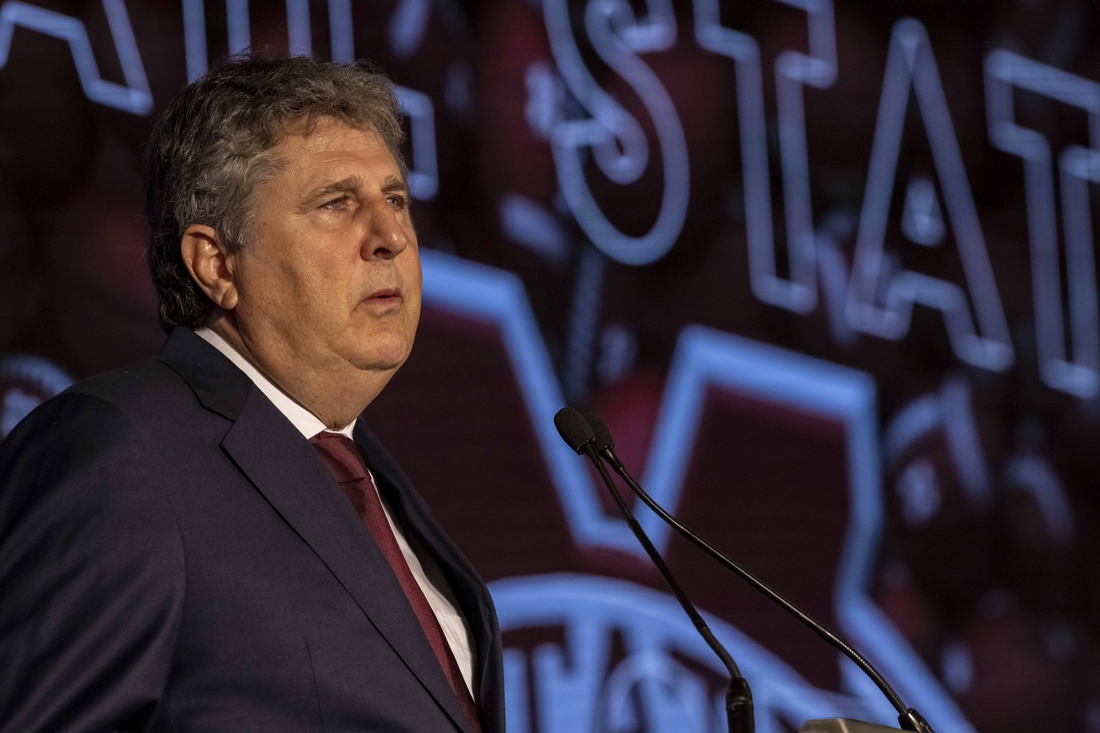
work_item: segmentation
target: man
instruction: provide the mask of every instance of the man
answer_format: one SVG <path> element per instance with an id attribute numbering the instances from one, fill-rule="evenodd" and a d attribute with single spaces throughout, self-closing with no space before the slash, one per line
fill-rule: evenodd
<path id="1" fill-rule="evenodd" d="M 149 260 L 169 338 L 157 359 L 83 382 L 36 409 L 0 447 L 0 732 L 137 731 L 210 732 L 454 731 L 496 733 L 504 730 L 500 634 L 488 590 L 359 416 L 409 355 L 420 313 L 421 271 L 400 153 L 401 123 L 391 85 L 370 70 L 296 58 L 251 58 L 223 65 L 185 89 L 160 119 L 150 142 L 147 200 L 152 233 Z"/>

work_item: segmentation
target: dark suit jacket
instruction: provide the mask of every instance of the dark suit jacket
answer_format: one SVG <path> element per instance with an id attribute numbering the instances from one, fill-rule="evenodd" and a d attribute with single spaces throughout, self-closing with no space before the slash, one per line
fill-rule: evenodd
<path id="1" fill-rule="evenodd" d="M 0 445 L 0 733 L 103 733 L 114 729 L 189 733 L 426 732 L 469 730 L 450 687 L 390 567 L 351 506 L 304 438 L 249 379 L 218 351 L 187 329 L 175 329 L 158 359 L 87 381 L 40 406 Z M 354 434 L 384 493 L 420 550 L 433 553 L 455 592 L 472 632 L 479 703 L 485 733 L 504 733 L 501 639 L 487 586 L 443 530 L 392 459 L 360 419 Z"/>

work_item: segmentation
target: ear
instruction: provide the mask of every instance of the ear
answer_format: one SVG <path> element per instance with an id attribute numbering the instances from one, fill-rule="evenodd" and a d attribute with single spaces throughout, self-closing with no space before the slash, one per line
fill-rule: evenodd
<path id="1" fill-rule="evenodd" d="M 219 307 L 224 310 L 232 310 L 237 304 L 238 295 L 233 275 L 232 256 L 228 249 L 219 239 L 214 229 L 204 225 L 190 225 L 183 234 L 180 243 L 182 259 L 192 278 L 208 297 Z"/>

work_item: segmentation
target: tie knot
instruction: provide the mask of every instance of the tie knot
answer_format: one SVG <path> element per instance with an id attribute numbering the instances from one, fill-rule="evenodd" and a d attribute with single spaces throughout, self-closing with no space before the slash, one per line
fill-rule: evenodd
<path id="1" fill-rule="evenodd" d="M 338 483 L 361 480 L 370 476 L 367 467 L 356 444 L 350 439 L 342 434 L 323 431 L 309 440 L 328 470 Z"/>

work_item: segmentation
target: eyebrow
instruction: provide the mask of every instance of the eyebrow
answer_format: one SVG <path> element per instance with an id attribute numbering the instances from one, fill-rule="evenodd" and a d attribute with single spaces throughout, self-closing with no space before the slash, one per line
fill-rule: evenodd
<path id="1" fill-rule="evenodd" d="M 336 193 L 342 193 L 355 190 L 362 186 L 362 181 L 361 177 L 353 175 L 313 190 L 308 194 L 307 199 L 312 200 Z"/>
<path id="2" fill-rule="evenodd" d="M 307 200 L 312 201 L 329 195 L 357 190 L 363 186 L 363 179 L 359 176 L 353 175 L 315 189 L 306 196 Z M 391 193 L 396 192 L 409 193 L 409 187 L 405 178 L 397 175 L 391 175 L 384 180 L 381 187 L 382 193 Z"/>
<path id="3" fill-rule="evenodd" d="M 381 190 L 384 193 L 391 193 L 396 192 L 409 193 L 409 186 L 405 178 L 400 176 L 391 175 L 382 183 Z"/>

